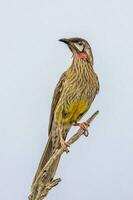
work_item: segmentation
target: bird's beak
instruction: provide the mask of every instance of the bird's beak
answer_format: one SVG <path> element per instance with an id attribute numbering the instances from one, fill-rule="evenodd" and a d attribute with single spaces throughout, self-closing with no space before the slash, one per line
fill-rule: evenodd
<path id="1" fill-rule="evenodd" d="M 70 39 L 63 38 L 58 40 L 66 44 L 67 44 L 67 45 L 72 52 L 73 50 L 73 44 Z"/>
<path id="2" fill-rule="evenodd" d="M 59 39 L 59 41 L 63 42 L 68 45 L 70 44 L 70 43 L 69 39 L 61 38 L 63 39 Z"/>

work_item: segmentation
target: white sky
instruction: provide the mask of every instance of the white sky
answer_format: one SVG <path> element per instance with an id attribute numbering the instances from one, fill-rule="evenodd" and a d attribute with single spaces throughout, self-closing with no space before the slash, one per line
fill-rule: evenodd
<path id="1" fill-rule="evenodd" d="M 95 0 L 91 1 L 87 0 L 69 0 L 65 1 L 59 0 L 11 0 L 0 1 L 0 107 L 0 179 L 0 199 L 13 200 L 26 200 L 30 190 L 30 186 L 47 139 L 47 133 L 48 119 L 53 90 L 61 74 L 71 62 L 71 54 L 65 45 L 58 42 L 58 39 L 65 37 L 72 37 L 76 36 L 86 38 L 90 43 L 93 49 L 95 64 L 95 70 L 99 76 L 101 88 L 100 92 L 91 108 L 90 114 L 99 108 L 100 114 L 90 127 L 90 136 L 87 140 L 84 136 L 81 140 L 71 147 L 69 154 L 64 156 L 58 171 L 58 176 L 62 178 L 61 184 L 49 194 L 48 200 L 74 200 L 88 199 L 95 200 L 133 200 L 133 138 L 132 127 L 133 97 L 133 58 L 133 28 L 132 24 L 133 14 L 133 4 L 131 0 L 103 0 L 99 1 Z M 85 117 L 89 117 L 89 112 Z"/>

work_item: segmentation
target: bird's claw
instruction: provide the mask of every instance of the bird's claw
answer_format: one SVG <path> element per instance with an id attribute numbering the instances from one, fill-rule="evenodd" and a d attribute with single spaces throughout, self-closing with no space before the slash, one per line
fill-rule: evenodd
<path id="1" fill-rule="evenodd" d="M 66 142 L 63 140 L 59 141 L 61 142 L 61 146 L 66 153 L 70 152 L 69 151 L 69 148 L 67 148 L 71 146 Z"/>
<path id="2" fill-rule="evenodd" d="M 81 124 L 79 125 L 82 130 L 84 131 L 83 133 L 87 138 L 89 134 L 88 128 L 88 126 L 87 122 L 81 122 L 83 123 L 79 123 Z"/>

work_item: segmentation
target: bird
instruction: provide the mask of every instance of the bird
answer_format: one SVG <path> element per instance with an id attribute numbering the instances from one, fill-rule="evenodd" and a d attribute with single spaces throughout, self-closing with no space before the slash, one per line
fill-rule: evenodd
<path id="1" fill-rule="evenodd" d="M 64 151 L 69 152 L 69 146 L 65 140 L 69 131 L 72 126 L 78 126 L 84 130 L 84 135 L 88 137 L 88 131 L 86 122 L 79 123 L 79 121 L 83 116 L 89 109 L 95 97 L 99 91 L 99 82 L 98 77 L 94 70 L 93 63 L 93 56 L 91 47 L 87 40 L 80 38 L 74 37 L 76 38 L 63 38 L 58 41 L 65 43 L 68 47 L 72 53 L 72 62 L 70 66 L 61 76 L 58 82 L 54 91 L 51 107 L 49 122 L 48 135 L 48 140 L 37 170 L 34 180 L 34 183 L 37 176 L 41 170 L 46 164 L 56 150 L 62 147 Z M 52 180 L 55 174 L 58 165 L 60 160 L 60 156 L 55 164 L 54 168 L 51 173 L 50 179 Z"/>

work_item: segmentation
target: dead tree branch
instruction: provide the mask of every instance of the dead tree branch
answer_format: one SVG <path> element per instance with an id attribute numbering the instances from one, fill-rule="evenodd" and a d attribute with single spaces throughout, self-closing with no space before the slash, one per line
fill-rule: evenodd
<path id="1" fill-rule="evenodd" d="M 28 198 L 30 200 L 41 200 L 45 197 L 46 197 L 49 191 L 58 184 L 61 180 L 60 178 L 51 180 L 48 179 L 49 175 L 49 173 L 52 169 L 57 158 L 62 155 L 64 151 L 63 148 L 61 148 L 57 150 L 52 156 L 44 167 L 40 172 L 34 183 L 32 184 L 31 193 Z M 70 145 L 77 141 L 83 134 L 83 130 L 81 129 L 80 129 L 66 142 Z M 97 111 L 86 121 L 88 126 L 89 126 L 91 122 L 92 122 L 99 112 L 100 111 Z"/>

